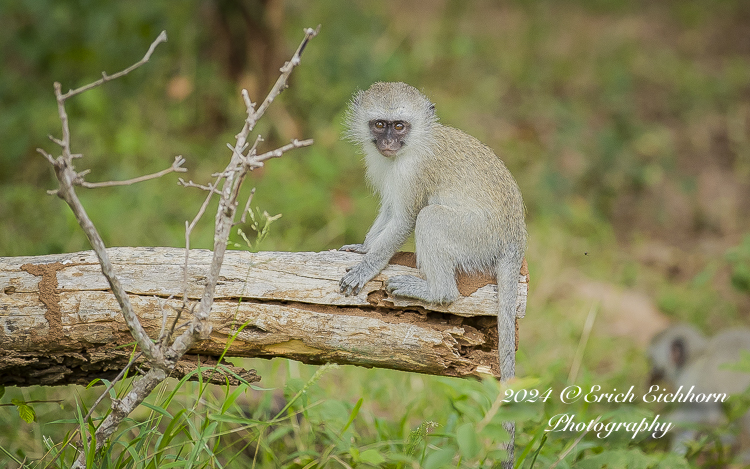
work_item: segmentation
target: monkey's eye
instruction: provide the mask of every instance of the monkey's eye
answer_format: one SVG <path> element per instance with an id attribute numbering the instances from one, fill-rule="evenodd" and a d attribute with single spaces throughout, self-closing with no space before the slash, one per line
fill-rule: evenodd
<path id="1" fill-rule="evenodd" d="M 401 131 L 405 129 L 405 127 L 404 123 L 400 122 L 396 122 L 394 125 L 394 129 L 398 131 Z"/>
<path id="2" fill-rule="evenodd" d="M 386 126 L 385 122 L 383 121 L 376 121 L 374 125 L 375 125 L 375 128 L 380 129 L 384 129 Z"/>

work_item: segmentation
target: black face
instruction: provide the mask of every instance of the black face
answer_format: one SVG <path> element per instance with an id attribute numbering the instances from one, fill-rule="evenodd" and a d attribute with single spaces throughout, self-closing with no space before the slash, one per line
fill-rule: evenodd
<path id="1" fill-rule="evenodd" d="M 374 120 L 369 122 L 372 137 L 372 141 L 383 156 L 390 157 L 395 156 L 400 149 L 405 145 L 405 140 L 410 130 L 410 126 L 409 122 L 399 121 Z"/>

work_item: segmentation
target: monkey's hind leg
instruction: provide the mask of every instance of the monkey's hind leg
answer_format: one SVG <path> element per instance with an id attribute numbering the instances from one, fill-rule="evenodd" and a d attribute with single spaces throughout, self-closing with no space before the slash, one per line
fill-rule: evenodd
<path id="1" fill-rule="evenodd" d="M 449 304 L 459 297 L 455 276 L 456 266 L 456 245 L 458 240 L 454 239 L 446 222 L 456 219 L 453 209 L 440 205 L 429 205 L 420 211 L 416 221 L 415 234 L 418 267 L 427 279 L 420 278 L 413 276 L 396 276 L 389 279 L 386 285 L 387 291 L 393 295 L 418 299 L 432 304 Z"/>
<path id="2" fill-rule="evenodd" d="M 405 297 L 418 299 L 428 303 L 439 304 L 448 304 L 455 300 L 456 296 L 449 296 L 431 295 L 428 282 L 425 280 L 414 276 L 404 275 L 391 277 L 386 284 L 386 290 L 391 294 L 395 296 Z"/>

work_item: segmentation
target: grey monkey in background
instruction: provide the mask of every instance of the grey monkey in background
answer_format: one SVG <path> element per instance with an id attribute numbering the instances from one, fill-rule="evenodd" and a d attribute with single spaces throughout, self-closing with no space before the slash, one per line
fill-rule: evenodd
<path id="1" fill-rule="evenodd" d="M 666 329 L 655 336 L 652 340 L 648 353 L 651 364 L 651 373 L 650 386 L 663 380 L 675 391 L 682 386 L 682 394 L 686 394 L 693 387 L 693 394 L 725 393 L 729 396 L 744 392 L 750 385 L 750 374 L 726 369 L 721 365 L 737 362 L 740 358 L 740 350 L 750 351 L 750 328 L 736 328 L 725 330 L 709 339 L 694 327 L 688 324 L 677 324 Z M 685 402 L 680 404 L 666 417 L 676 425 L 675 433 L 671 440 L 671 451 L 684 455 L 687 451 L 689 442 L 697 441 L 700 427 L 718 427 L 726 424 L 726 417 L 719 402 Z M 750 412 L 740 419 L 740 424 L 744 433 L 750 436 Z M 750 463 L 750 452 L 740 457 Z"/>
<path id="2" fill-rule="evenodd" d="M 515 376 L 515 327 L 518 281 L 527 241 L 523 202 L 518 185 L 504 164 L 490 148 L 460 130 L 440 124 L 430 99 L 408 84 L 379 82 L 355 94 L 350 104 L 346 120 L 348 128 L 346 136 L 363 149 L 367 178 L 380 197 L 380 210 L 363 243 L 343 246 L 340 250 L 364 253 L 362 262 L 348 270 L 340 282 L 340 291 L 346 295 L 356 294 L 385 267 L 410 234 L 415 233 L 417 266 L 426 279 L 410 276 L 394 276 L 387 281 L 386 290 L 396 296 L 413 298 L 435 304 L 449 304 L 459 297 L 455 272 L 495 274 L 497 280 L 499 355 L 501 377 L 504 382 Z M 512 438 L 514 426 L 509 422 L 507 426 Z M 512 466 L 512 439 L 509 451 Z"/>

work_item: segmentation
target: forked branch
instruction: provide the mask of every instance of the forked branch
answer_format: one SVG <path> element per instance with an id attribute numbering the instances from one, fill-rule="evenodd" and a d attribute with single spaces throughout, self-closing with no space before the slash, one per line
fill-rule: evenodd
<path id="1" fill-rule="evenodd" d="M 53 84 L 62 128 L 62 139 L 51 139 L 62 148 L 62 154 L 56 159 L 43 150 L 37 149 L 54 167 L 59 184 L 58 189 L 53 192 L 65 201 L 69 206 L 99 259 L 102 271 L 119 303 L 128 328 L 146 357 L 151 361 L 160 362 L 161 351 L 157 349 L 146 333 L 133 309 L 127 294 L 115 272 L 106 250 L 103 240 L 87 214 L 75 191 L 74 186 L 89 184 L 82 179 L 87 172 L 76 172 L 72 159 L 81 158 L 81 154 L 73 154 L 71 150 L 71 139 L 68 116 L 65 107 L 66 100 L 74 96 L 129 73 L 148 61 L 156 46 L 167 40 L 166 32 L 162 32 L 153 42 L 145 56 L 137 63 L 112 75 L 103 74 L 102 79 L 63 94 L 61 91 L 62 87 L 58 81 Z M 171 168 L 156 174 L 164 174 L 174 171 L 185 171 L 181 166 L 184 161 L 181 157 L 177 157 Z M 119 184 L 118 183 L 92 183 L 92 187 Z M 145 179 L 155 177 L 146 175 Z"/>
<path id="2" fill-rule="evenodd" d="M 233 146 L 230 161 L 224 170 L 217 174 L 214 182 L 204 185 L 179 180 L 184 187 L 197 187 L 207 191 L 206 198 L 191 223 L 186 223 L 186 250 L 184 267 L 186 279 L 189 265 L 190 234 L 203 215 L 214 195 L 220 196 L 214 236 L 214 250 L 201 301 L 189 305 L 187 295 L 183 292 L 183 303 L 172 323 L 168 329 L 165 309 L 161 331 L 156 343 L 149 337 L 141 324 L 108 256 L 104 243 L 77 196 L 75 186 L 92 188 L 127 185 L 163 176 L 172 172 L 184 172 L 182 156 L 176 157 L 171 167 L 157 173 L 123 181 L 91 183 L 83 180 L 88 171 L 77 172 L 72 161 L 83 156 L 72 152 L 69 121 L 65 106 L 67 99 L 127 74 L 147 62 L 158 45 L 168 39 L 163 31 L 153 42 L 142 59 L 126 69 L 111 75 L 102 72 L 102 79 L 63 94 L 61 83 L 55 82 L 54 87 L 62 129 L 62 138 L 50 138 L 62 148 L 62 154 L 56 158 L 43 150 L 38 150 L 55 169 L 59 187 L 52 192 L 64 200 L 70 207 L 97 255 L 103 273 L 117 300 L 128 328 L 148 361 L 150 368 L 121 399 L 113 399 L 110 412 L 97 428 L 94 436 L 96 451 L 100 450 L 122 421 L 167 377 L 178 361 L 195 342 L 208 337 L 212 327 L 208 321 L 231 228 L 235 225 L 240 189 L 248 172 L 263 165 L 265 160 L 282 156 L 287 150 L 312 145 L 312 140 L 295 140 L 279 148 L 257 155 L 257 146 L 263 140 L 259 135 L 250 147 L 248 137 L 256 123 L 264 114 L 271 102 L 286 88 L 289 75 L 300 62 L 300 55 L 310 39 L 317 34 L 317 30 L 305 29 L 305 37 L 290 61 L 281 68 L 281 75 L 257 111 L 246 90 L 241 93 L 246 108 L 247 116 Z M 189 312 L 190 316 L 183 333 L 173 339 L 179 318 Z M 73 467 L 86 467 L 86 452 L 82 450 Z M 242 211 L 243 216 L 249 209 L 249 200 Z"/>

